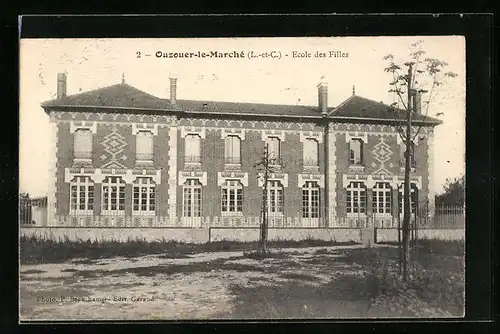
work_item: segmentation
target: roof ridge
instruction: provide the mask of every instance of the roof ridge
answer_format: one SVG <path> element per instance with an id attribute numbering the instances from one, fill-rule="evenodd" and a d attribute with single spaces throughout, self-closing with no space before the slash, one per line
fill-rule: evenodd
<path id="1" fill-rule="evenodd" d="M 187 99 L 177 99 L 177 101 L 183 101 L 196 102 L 205 103 L 207 102 L 212 103 L 245 104 L 263 105 L 268 106 L 273 106 L 294 107 L 300 107 L 313 109 L 318 111 L 319 114 L 319 110 L 317 106 L 309 105 L 304 105 L 282 104 L 274 103 L 252 102 L 243 102 L 231 101 L 213 100 L 209 100 Z M 169 99 L 163 99 L 161 100 L 167 101 L 171 100 Z"/>

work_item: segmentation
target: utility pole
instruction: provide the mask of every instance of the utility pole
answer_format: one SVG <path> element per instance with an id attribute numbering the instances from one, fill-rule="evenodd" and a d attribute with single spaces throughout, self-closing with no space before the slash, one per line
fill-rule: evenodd
<path id="1" fill-rule="evenodd" d="M 405 169 L 404 182 L 404 205 L 403 228 L 403 280 L 406 281 L 408 277 L 409 246 L 409 227 L 411 210 L 410 191 L 411 153 L 411 147 L 412 139 L 411 134 L 412 112 L 413 103 L 412 102 L 413 89 L 412 84 L 412 70 L 413 66 L 411 62 L 408 64 L 407 87 L 407 110 L 406 133 Z"/>

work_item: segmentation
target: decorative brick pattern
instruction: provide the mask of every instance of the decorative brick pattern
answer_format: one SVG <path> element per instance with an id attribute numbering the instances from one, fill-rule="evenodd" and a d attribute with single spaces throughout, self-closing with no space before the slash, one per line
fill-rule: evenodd
<path id="1" fill-rule="evenodd" d="M 385 167 L 385 163 L 390 160 L 393 153 L 390 146 L 384 141 L 384 137 L 380 135 L 380 140 L 374 147 L 371 152 L 374 159 L 379 163 L 379 168 L 372 174 L 383 175 L 392 175 L 392 173 Z"/>
<path id="2" fill-rule="evenodd" d="M 116 126 L 113 126 L 111 133 L 105 136 L 101 144 L 104 148 L 104 150 L 110 157 L 108 162 L 101 167 L 106 168 L 116 168 L 127 169 L 119 160 L 125 155 L 123 153 L 128 144 L 126 138 L 122 135 L 120 133 Z"/>

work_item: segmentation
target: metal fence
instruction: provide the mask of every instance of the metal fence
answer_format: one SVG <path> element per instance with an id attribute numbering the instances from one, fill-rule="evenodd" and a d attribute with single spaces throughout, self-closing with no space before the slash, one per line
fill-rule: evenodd
<path id="1" fill-rule="evenodd" d="M 20 223 L 24 225 L 31 224 L 38 226 L 97 227 L 122 227 L 126 228 L 143 227 L 168 227 L 189 228 L 204 227 L 253 228 L 261 226 L 261 217 L 255 216 L 225 216 L 203 217 L 174 217 L 147 215 L 138 215 L 126 216 L 122 214 L 97 216 L 90 214 L 74 214 L 55 217 L 54 221 L 46 222 L 46 203 L 31 200 L 20 203 Z M 314 218 L 293 217 L 270 215 L 268 222 L 269 228 L 323 228 L 327 227 L 342 228 L 395 228 L 402 227 L 403 218 L 402 214 L 396 215 L 371 213 L 373 214 L 351 214 L 344 217 L 336 217 L 331 222 L 322 217 Z M 424 208 L 419 208 L 411 214 L 410 229 L 465 229 L 465 209 L 458 207 L 440 207 L 435 209 L 434 215 Z"/>
<path id="2" fill-rule="evenodd" d="M 19 200 L 19 223 L 22 225 L 38 225 L 42 226 L 46 225 L 47 221 L 47 198 L 45 197 L 38 198 L 20 197 Z"/>

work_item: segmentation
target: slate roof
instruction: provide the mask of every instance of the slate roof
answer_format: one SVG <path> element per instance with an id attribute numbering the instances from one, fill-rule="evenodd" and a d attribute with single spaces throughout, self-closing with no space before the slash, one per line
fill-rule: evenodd
<path id="1" fill-rule="evenodd" d="M 58 107 L 81 107 L 118 108 L 126 108 L 143 109 L 160 110 L 164 109 L 164 101 L 159 98 L 142 91 L 125 83 L 122 83 L 110 86 L 67 96 L 60 99 L 55 99 L 41 103 L 43 108 Z"/>
<path id="2" fill-rule="evenodd" d="M 373 119 L 382 120 L 402 120 L 406 119 L 406 111 L 392 107 L 381 102 L 377 102 L 360 96 L 353 95 L 329 113 L 329 117 L 334 119 L 353 118 Z M 423 121 L 428 123 L 439 124 L 443 121 L 420 114 L 413 114 L 412 119 L 416 121 Z"/>
<path id="3" fill-rule="evenodd" d="M 76 107 L 89 108 L 119 108 L 140 110 L 154 112 L 181 111 L 186 113 L 238 115 L 302 117 L 309 118 L 323 118 L 318 106 L 282 105 L 255 103 L 248 103 L 192 100 L 177 100 L 177 106 L 171 106 L 169 99 L 161 99 L 138 89 L 125 83 L 109 86 L 44 102 L 40 105 L 47 111 L 56 108 L 72 108 Z M 404 119 L 404 114 L 385 104 L 353 95 L 337 107 L 328 109 L 329 118 L 340 120 L 344 119 L 385 120 Z M 433 124 L 441 124 L 440 120 L 415 114 L 414 120 L 418 120 Z"/>

